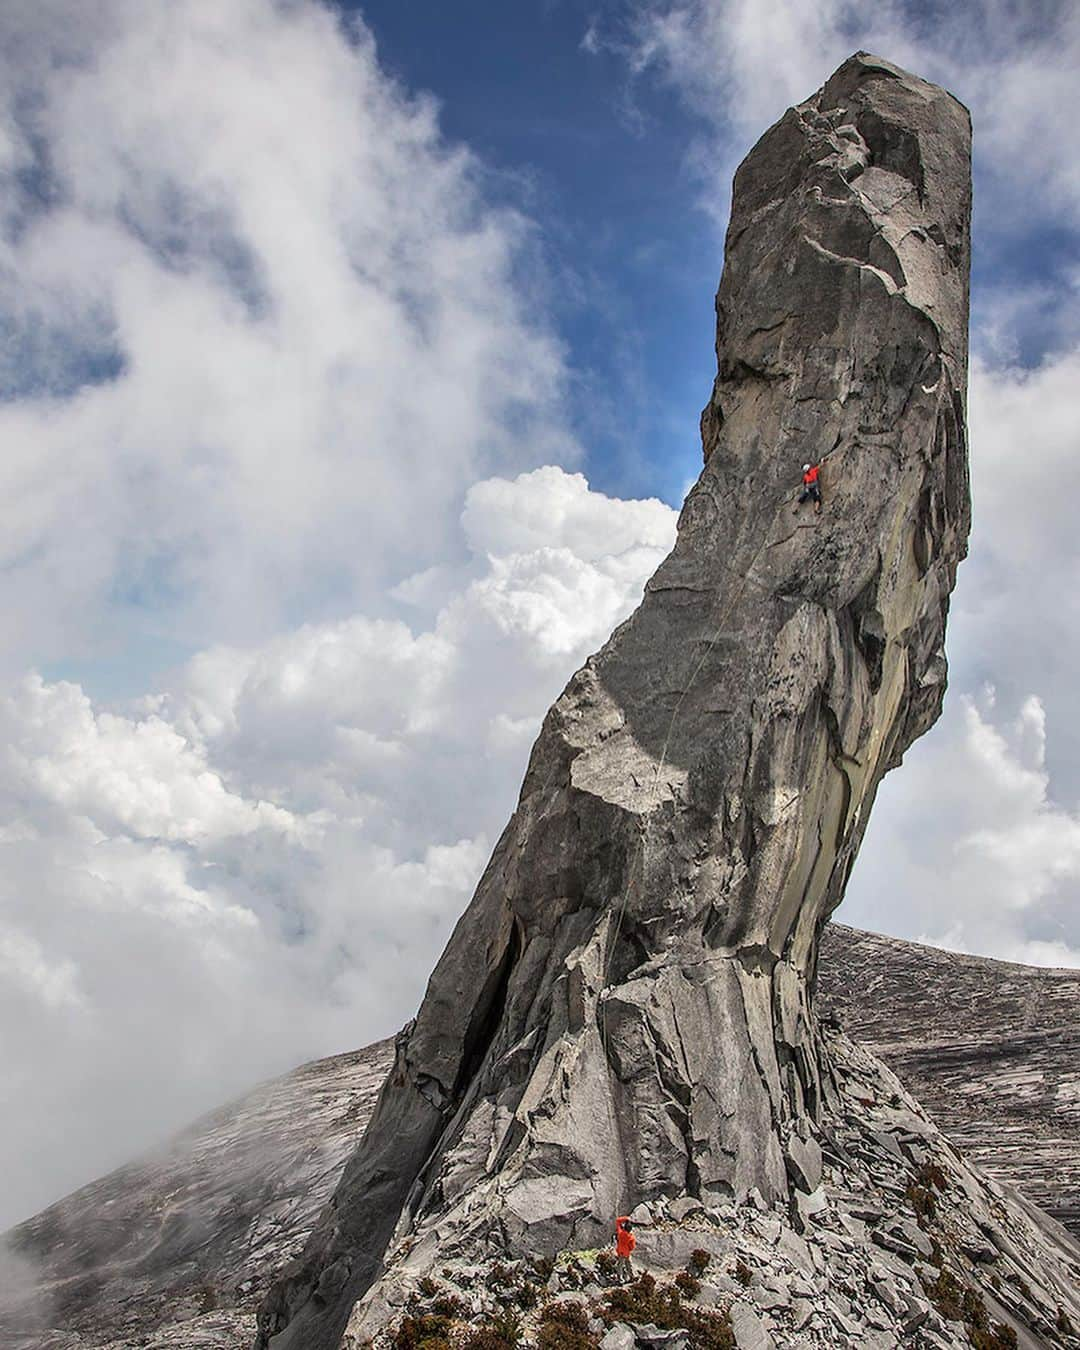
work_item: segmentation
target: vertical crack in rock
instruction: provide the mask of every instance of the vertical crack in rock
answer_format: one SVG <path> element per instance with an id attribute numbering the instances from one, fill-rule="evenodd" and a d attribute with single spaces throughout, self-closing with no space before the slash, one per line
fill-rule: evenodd
<path id="1" fill-rule="evenodd" d="M 607 1241 L 612 1217 L 642 1201 L 689 1191 L 708 1204 L 759 1193 L 768 1204 L 788 1197 L 791 1140 L 804 1137 L 830 1091 L 830 1071 L 810 1003 L 819 934 L 842 894 L 881 778 L 939 715 L 945 682 L 943 643 L 948 600 L 970 528 L 964 411 L 969 258 L 970 128 L 967 111 L 944 91 L 862 53 L 763 136 L 737 172 L 717 310 L 717 381 L 701 422 L 706 467 L 683 507 L 675 549 L 650 581 L 639 609 L 577 673 L 543 721 L 516 810 L 431 979 L 417 1018 L 402 1034 L 373 1118 L 307 1248 L 263 1304 L 258 1345 L 276 1350 L 322 1350 L 338 1344 L 354 1301 L 377 1284 L 388 1250 L 426 1256 L 501 1248 L 535 1255 Z M 824 513 L 792 513 L 801 462 L 824 457 Z"/>

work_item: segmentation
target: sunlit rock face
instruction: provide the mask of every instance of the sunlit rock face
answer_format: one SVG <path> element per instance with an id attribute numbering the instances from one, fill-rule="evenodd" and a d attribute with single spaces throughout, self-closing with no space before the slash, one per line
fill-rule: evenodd
<path id="1" fill-rule="evenodd" d="M 432 1260 L 469 1249 L 543 1254 L 605 1242 L 613 1214 L 684 1193 L 714 1208 L 756 1193 L 766 1206 L 786 1202 L 834 1086 L 810 1002 L 819 930 L 842 896 L 881 777 L 937 718 L 945 686 L 945 614 L 970 525 L 965 425 L 970 195 L 970 118 L 950 94 L 862 53 L 766 133 L 738 170 L 717 307 L 718 377 L 702 419 L 705 466 L 682 511 L 676 547 L 648 584 L 640 607 L 574 677 L 544 720 L 518 805 L 405 1033 L 371 1122 L 303 1256 L 262 1306 L 259 1346 L 311 1350 L 338 1345 L 351 1307 L 401 1245 Z M 824 510 L 797 505 L 802 462 L 823 459 Z"/>

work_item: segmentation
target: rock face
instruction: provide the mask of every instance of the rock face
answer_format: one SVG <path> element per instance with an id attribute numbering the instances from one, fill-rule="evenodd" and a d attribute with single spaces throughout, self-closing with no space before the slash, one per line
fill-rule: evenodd
<path id="1" fill-rule="evenodd" d="M 684 508 L 675 549 L 648 584 L 641 606 L 571 681 L 546 718 L 529 764 L 519 803 L 405 1033 L 365 1137 L 300 1260 L 262 1306 L 258 1345 L 276 1350 L 320 1350 L 338 1345 L 352 1305 L 376 1280 L 390 1246 L 427 1256 L 488 1248 L 545 1255 L 606 1241 L 612 1214 L 667 1196 L 690 1195 L 713 1207 L 756 1194 L 765 1206 L 787 1201 L 815 1122 L 836 1090 L 810 1003 L 819 930 L 842 896 L 881 777 L 939 714 L 946 674 L 942 647 L 947 605 L 969 526 L 964 410 L 969 246 L 969 116 L 947 93 L 862 53 L 768 132 L 738 170 L 718 303 L 718 378 L 702 420 L 706 465 Z M 824 457 L 825 512 L 793 511 L 802 460 Z"/>
<path id="2" fill-rule="evenodd" d="M 1035 968 L 953 953 L 830 924 L 822 936 L 818 1007 L 838 1013 L 845 1030 L 885 1061 L 949 1137 L 988 1175 L 1016 1187 L 1080 1238 L 1080 970 Z"/>

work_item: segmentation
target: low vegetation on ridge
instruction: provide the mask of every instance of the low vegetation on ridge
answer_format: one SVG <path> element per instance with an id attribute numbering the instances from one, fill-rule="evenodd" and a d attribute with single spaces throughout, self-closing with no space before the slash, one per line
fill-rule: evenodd
<path id="1" fill-rule="evenodd" d="M 711 1256 L 705 1251 L 693 1252 L 685 1270 L 677 1272 L 672 1280 L 659 1280 L 647 1272 L 625 1285 L 612 1285 L 616 1270 L 609 1252 L 587 1253 L 589 1284 L 609 1285 L 598 1298 L 549 1293 L 536 1283 L 550 1278 L 552 1263 L 534 1263 L 531 1268 L 493 1265 L 478 1282 L 496 1301 L 496 1309 L 474 1314 L 465 1300 L 429 1276 L 420 1281 L 405 1313 L 389 1341 L 393 1350 L 513 1350 L 525 1344 L 544 1350 L 597 1350 L 604 1331 L 618 1324 L 651 1324 L 664 1330 L 686 1330 L 691 1350 L 733 1350 L 736 1344 L 728 1310 L 708 1310 L 692 1306 Z M 563 1273 L 568 1276 L 578 1263 L 572 1261 Z"/>

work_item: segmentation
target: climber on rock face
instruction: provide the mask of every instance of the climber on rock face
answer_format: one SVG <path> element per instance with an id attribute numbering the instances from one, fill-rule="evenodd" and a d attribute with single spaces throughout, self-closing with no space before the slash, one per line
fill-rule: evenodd
<path id="1" fill-rule="evenodd" d="M 633 1233 L 631 1221 L 628 1216 L 621 1216 L 616 1219 L 615 1233 L 616 1253 L 617 1257 L 616 1276 L 619 1283 L 629 1283 L 633 1278 L 631 1256 L 636 1246 L 636 1239 Z"/>
<path id="2" fill-rule="evenodd" d="M 821 489 L 819 480 L 821 463 L 809 464 L 803 464 L 802 480 L 803 488 L 795 508 L 796 513 L 798 506 L 811 499 L 815 504 L 815 514 L 820 514 L 822 505 Z"/>

